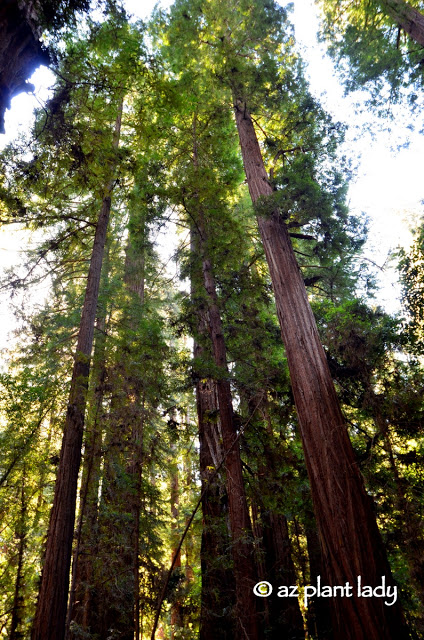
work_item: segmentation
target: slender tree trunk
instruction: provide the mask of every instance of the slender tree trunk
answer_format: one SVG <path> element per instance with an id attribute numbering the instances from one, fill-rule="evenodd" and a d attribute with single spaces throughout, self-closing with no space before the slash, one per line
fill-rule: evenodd
<path id="1" fill-rule="evenodd" d="M 290 537 L 286 517 L 276 509 L 266 508 L 266 496 L 269 491 L 264 486 L 264 496 L 258 494 L 256 498 L 259 504 L 259 511 L 254 503 L 251 511 L 259 512 L 256 518 L 258 531 L 259 545 L 263 550 L 263 560 L 259 575 L 260 579 L 265 579 L 275 586 L 285 586 L 290 587 L 297 584 L 297 578 L 293 561 Z M 264 600 L 268 618 L 266 627 L 267 633 L 266 638 L 270 640 L 278 640 L 282 637 L 294 640 L 304 640 L 305 636 L 303 620 L 298 599 L 294 598 L 279 598 L 277 588 L 272 595 Z M 270 418 L 267 408 L 267 393 L 262 391 L 247 398 L 247 403 L 250 416 L 260 412 L 265 420 L 268 439 L 268 446 L 264 446 L 263 459 L 259 462 L 258 474 L 259 478 L 276 477 L 281 466 L 281 456 L 277 456 L 274 443 L 274 435 Z"/>
<path id="2" fill-rule="evenodd" d="M 144 290 L 144 252 L 135 252 L 132 234 L 130 233 L 125 259 L 124 280 L 128 295 L 127 302 L 123 311 L 123 324 L 126 328 L 119 351 L 115 356 L 115 366 L 109 378 L 113 383 L 105 448 L 102 489 L 97 528 L 106 535 L 100 536 L 96 550 L 97 555 L 92 583 L 93 596 L 90 600 L 90 609 L 84 629 L 103 638 L 112 635 L 127 640 L 139 639 L 141 632 L 140 617 L 139 578 L 141 487 L 143 460 L 143 443 L 145 396 L 142 372 L 134 368 L 134 362 L 138 359 L 135 342 L 137 327 L 142 313 Z"/>
<path id="3" fill-rule="evenodd" d="M 140 579 L 140 526 L 141 504 L 141 492 L 142 480 L 145 406 L 145 392 L 143 380 L 132 380 L 130 376 L 127 381 L 128 388 L 133 390 L 135 401 L 136 418 L 133 422 L 132 431 L 133 450 L 132 461 L 129 471 L 134 483 L 134 497 L 132 503 L 132 512 L 134 524 L 133 541 L 134 610 L 135 640 L 140 640 L 142 632 L 141 626 Z M 144 301 L 145 279 L 145 250 L 135 251 L 133 234 L 130 233 L 126 250 L 124 282 L 133 296 L 135 306 L 130 314 L 129 322 L 132 329 L 136 329 L 137 316 L 142 315 Z M 145 243 L 146 229 L 144 215 L 138 211 L 132 211 L 132 218 L 135 214 L 139 218 L 137 228 L 137 240 Z"/>
<path id="4" fill-rule="evenodd" d="M 225 458 L 226 485 L 228 497 L 236 596 L 235 616 L 236 620 L 236 640 L 259 640 L 259 629 L 255 597 L 252 591 L 256 581 L 256 572 L 252 529 L 246 499 L 239 446 L 234 444 L 237 437 L 234 421 L 231 391 L 224 336 L 211 261 L 207 253 L 207 230 L 202 203 L 196 193 L 194 193 L 195 209 L 192 214 L 197 224 L 197 232 L 192 239 L 192 245 L 201 257 L 203 284 L 206 291 L 207 325 L 212 345 L 213 359 L 219 372 L 217 377 L 216 384 L 222 440 Z M 199 165 L 197 145 L 197 116 L 193 115 L 193 165 L 196 170 Z"/>
<path id="5" fill-rule="evenodd" d="M 201 370 L 196 370 L 196 402 L 198 419 L 200 454 L 200 470 L 203 496 L 202 503 L 203 526 L 200 552 L 202 583 L 199 640 L 231 640 L 235 637 L 234 616 L 235 596 L 233 586 L 233 577 L 231 565 L 230 542 L 228 515 L 228 499 L 223 472 L 214 477 L 214 470 L 218 467 L 223 455 L 216 380 L 203 376 Z M 199 296 L 196 307 L 199 335 L 204 341 L 208 333 L 208 317 L 204 302 Z M 193 352 L 195 362 L 200 362 L 205 352 L 205 348 L 195 341 Z M 197 289 L 200 285 L 192 271 L 191 292 L 193 303 L 199 293 Z M 197 256 L 198 248 L 195 234 L 192 230 L 191 248 L 193 257 Z"/>
<path id="6" fill-rule="evenodd" d="M 18 563 L 16 576 L 14 597 L 13 604 L 10 633 L 9 640 L 23 640 L 23 634 L 19 631 L 23 621 L 24 609 L 24 597 L 23 593 L 24 579 L 23 571 L 25 547 L 26 543 L 26 515 L 25 480 L 26 472 L 24 467 L 23 472 L 21 490 L 21 507 L 18 527 L 17 532 L 17 536 L 19 540 L 18 551 Z"/>
<path id="7" fill-rule="evenodd" d="M 203 270 L 204 284 L 208 297 L 209 327 L 215 363 L 219 369 L 220 376 L 216 383 L 224 453 L 229 452 L 225 462 L 227 492 L 229 503 L 229 507 L 236 594 L 236 612 L 237 638 L 255 640 L 259 639 L 259 633 L 255 598 L 253 594 L 253 588 L 256 581 L 255 571 L 252 533 L 245 493 L 239 446 L 233 446 L 237 434 L 234 425 L 231 390 L 228 378 L 229 374 L 227 364 L 225 343 L 222 323 L 218 306 L 214 279 L 210 260 L 204 255 L 202 266 Z"/>
<path id="8" fill-rule="evenodd" d="M 263 543 L 265 552 L 267 571 L 271 584 L 290 587 L 297 584 L 296 574 L 292 558 L 291 547 L 287 521 L 284 515 L 265 510 L 262 515 L 264 536 Z M 305 634 L 302 616 L 300 610 L 298 598 L 279 599 L 274 592 L 270 599 L 270 623 L 271 631 L 269 635 L 269 640 L 279 640 L 283 637 L 293 640 L 304 640 Z"/>
<path id="9" fill-rule="evenodd" d="M 404 0 L 380 0 L 380 4 L 383 10 L 414 40 L 424 48 L 424 15 L 419 11 Z"/>
<path id="10" fill-rule="evenodd" d="M 141 636 L 141 626 L 140 617 L 141 613 L 140 598 L 140 526 L 141 504 L 141 488 L 143 461 L 144 416 L 145 405 L 144 390 L 141 405 L 141 412 L 140 419 L 133 427 L 133 459 L 130 471 L 134 481 L 135 491 L 132 510 L 134 523 L 133 548 L 134 599 L 134 614 L 135 640 L 140 640 Z"/>
<path id="11" fill-rule="evenodd" d="M 307 620 L 309 635 L 316 640 L 333 640 L 330 604 L 328 598 L 318 598 L 314 595 L 310 601 L 307 612 Z M 305 527 L 305 533 L 306 537 L 309 562 L 309 583 L 313 585 L 317 583 L 317 577 L 325 575 L 322 559 L 319 538 L 312 512 L 310 510 L 308 521 Z"/>
<path id="12" fill-rule="evenodd" d="M 74 527 L 78 476 L 80 464 L 91 353 L 103 256 L 111 207 L 111 196 L 113 185 L 112 180 L 104 196 L 95 234 L 81 319 L 69 398 L 53 505 L 51 512 L 41 584 L 31 636 L 32 640 L 60 640 L 64 639 L 68 595 L 69 577 Z M 122 113 L 122 101 L 118 110 L 113 147 L 118 148 Z"/>
<path id="13" fill-rule="evenodd" d="M 305 457 L 320 536 L 327 581 L 331 586 L 352 584 L 352 598 L 331 598 L 335 638 L 347 640 L 400 640 L 408 636 L 399 600 L 392 606 L 385 606 L 382 598 L 370 598 L 358 597 L 356 588 L 358 576 L 362 576 L 362 584 L 378 587 L 385 575 L 386 584 L 393 586 L 393 580 L 382 541 L 378 530 L 371 500 L 367 494 L 358 468 L 313 316 L 300 270 L 297 264 L 286 226 L 279 212 L 275 210 L 267 216 L 258 216 L 258 224 L 269 268 L 274 291 L 278 316 L 288 361 Z M 253 203 L 262 197 L 271 197 L 273 192 L 268 180 L 252 120 L 244 101 L 235 96 L 235 114 L 248 186 Z"/>
<path id="14" fill-rule="evenodd" d="M 70 629 L 70 624 L 72 620 L 83 626 L 86 631 L 89 625 L 87 619 L 90 606 L 93 572 L 93 563 L 97 538 L 98 493 L 100 480 L 102 435 L 101 420 L 103 412 L 102 407 L 106 377 L 105 356 L 105 333 L 106 319 L 104 315 L 96 321 L 99 332 L 95 344 L 93 361 L 94 365 L 93 376 L 96 382 L 96 387 L 94 393 L 94 412 L 91 428 L 87 430 L 80 496 L 80 513 L 75 534 L 76 541 L 72 565 L 72 573 L 65 634 L 65 639 L 69 640 L 72 636 Z"/>
<path id="15" fill-rule="evenodd" d="M 233 609 L 235 603 L 234 597 L 232 571 L 229 567 L 229 553 L 230 541 L 228 529 L 228 502 L 224 479 L 219 475 L 210 481 L 213 471 L 218 465 L 223 455 L 218 430 L 218 405 L 216 383 L 212 378 L 201 378 L 196 383 L 196 399 L 198 416 L 200 451 L 200 470 L 202 482 L 202 493 L 208 486 L 208 490 L 204 497 L 202 503 L 203 524 L 201 546 L 201 562 L 202 584 L 199 640 L 231 640 L 235 637 Z M 202 347 L 195 343 L 194 350 L 195 360 L 201 357 Z"/>
<path id="16" fill-rule="evenodd" d="M 178 547 L 180 537 L 178 533 L 179 509 L 179 483 L 178 466 L 175 460 L 175 445 L 171 445 L 171 452 L 172 460 L 170 472 L 171 480 L 171 489 L 170 493 L 171 503 L 171 518 L 172 516 L 171 529 L 172 546 L 171 555 L 171 562 L 174 562 L 174 571 L 180 574 L 181 568 L 181 551 Z M 179 631 L 183 625 L 181 614 L 181 603 L 177 595 L 171 606 L 171 640 L 175 639 L 175 633 Z"/>

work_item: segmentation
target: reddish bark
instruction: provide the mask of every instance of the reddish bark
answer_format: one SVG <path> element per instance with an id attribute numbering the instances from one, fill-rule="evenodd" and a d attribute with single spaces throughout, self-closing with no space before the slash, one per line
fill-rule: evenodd
<path id="1" fill-rule="evenodd" d="M 256 602 L 253 590 L 256 580 L 256 574 L 252 528 L 246 499 L 239 446 L 235 444 L 237 436 L 234 421 L 232 399 L 224 335 L 211 260 L 207 254 L 207 243 L 208 231 L 202 206 L 198 193 L 194 193 L 194 209 L 190 214 L 196 222 L 197 231 L 192 235 L 192 250 L 201 257 L 203 287 L 206 291 L 206 323 L 212 346 L 213 360 L 219 372 L 216 381 L 216 385 L 223 450 L 225 458 L 226 486 L 228 499 L 236 598 L 235 616 L 236 620 L 235 636 L 236 640 L 259 640 L 259 635 Z M 197 169 L 199 165 L 198 153 L 197 118 L 194 114 L 193 119 L 193 166 Z"/>
<path id="2" fill-rule="evenodd" d="M 74 527 L 78 476 L 80 465 L 87 392 L 97 304 L 104 250 L 111 207 L 111 194 L 113 186 L 112 182 L 108 185 L 107 194 L 103 199 L 95 234 L 79 331 L 60 458 L 47 539 L 47 543 L 37 607 L 31 635 L 32 640 L 60 640 L 64 639 L 67 606 L 70 568 Z M 114 147 L 118 147 L 122 110 L 122 101 L 116 123 Z"/>
<path id="3" fill-rule="evenodd" d="M 228 452 L 225 463 L 227 495 L 228 495 L 236 594 L 236 638 L 243 639 L 247 636 L 251 640 L 258 640 L 259 634 L 256 605 L 253 589 L 256 582 L 251 524 L 246 500 L 239 447 L 233 445 L 237 434 L 234 425 L 232 400 L 226 356 L 226 350 L 222 323 L 218 306 L 214 277 L 210 260 L 204 256 L 202 266 L 203 270 L 204 284 L 208 297 L 209 329 L 215 363 L 220 371 L 220 378 L 216 381 L 221 429 L 224 453 Z"/>
<path id="4" fill-rule="evenodd" d="M 331 598 L 335 638 L 346 640 L 399 640 L 408 636 L 399 600 L 392 607 L 385 606 L 382 598 L 357 598 L 356 589 L 357 576 L 362 576 L 363 583 L 375 587 L 381 584 L 382 575 L 386 577 L 387 584 L 394 585 L 382 541 L 378 530 L 371 500 L 367 494 L 358 468 L 313 316 L 300 270 L 297 264 L 286 226 L 277 209 L 266 216 L 258 215 L 258 224 L 271 276 L 283 341 L 285 346 L 299 422 L 301 436 L 320 536 L 327 581 L 331 585 L 353 584 L 352 598 Z M 235 99 L 235 113 L 247 182 L 253 203 L 261 197 L 271 197 L 273 192 L 269 183 L 252 120 L 244 101 Z"/>
<path id="5" fill-rule="evenodd" d="M 258 543 L 263 553 L 263 559 L 261 563 L 259 577 L 268 581 L 273 585 L 290 587 L 298 584 L 293 560 L 287 520 L 283 514 L 266 507 L 265 498 L 260 494 L 255 497 L 259 507 L 252 503 L 252 512 L 257 514 L 255 518 L 256 522 Z M 303 620 L 297 598 L 278 598 L 277 588 L 271 596 L 264 600 L 267 620 L 266 624 L 267 640 L 279 640 L 282 636 L 296 640 L 304 640 L 305 635 Z M 260 462 L 258 472 L 259 478 L 276 477 L 281 466 L 281 454 L 278 455 L 273 442 L 274 436 L 270 417 L 267 407 L 267 393 L 263 391 L 246 399 L 250 414 L 254 420 L 255 414 L 261 413 L 265 421 L 268 440 L 263 452 L 264 458 Z M 268 491 L 264 486 L 264 495 Z"/>
<path id="6" fill-rule="evenodd" d="M 219 476 L 212 479 L 213 470 L 218 466 L 223 454 L 217 425 L 218 404 L 216 386 L 216 382 L 210 378 L 199 380 L 196 385 L 196 396 L 199 430 L 200 454 L 200 470 L 202 481 L 202 494 L 207 486 L 208 490 L 202 501 L 203 525 L 201 547 L 201 561 L 202 583 L 200 625 L 199 640 L 232 640 L 235 634 L 232 610 L 235 603 L 232 572 L 229 566 L 228 504 L 224 478 Z M 201 347 L 195 343 L 194 352 L 195 359 L 201 357 Z"/>
<path id="7" fill-rule="evenodd" d="M 424 48 L 424 15 L 419 11 L 404 0 L 381 0 L 380 4 L 390 17 L 414 40 Z"/>
<path id="8" fill-rule="evenodd" d="M 235 616 L 236 620 L 235 638 L 245 639 L 247 635 L 252 640 L 258 640 L 259 633 L 255 597 L 252 592 L 256 581 L 254 557 L 253 537 L 245 493 L 239 446 L 233 446 L 237 435 L 234 425 L 232 399 L 227 362 L 224 336 L 211 262 L 206 253 L 206 242 L 207 234 L 199 201 L 196 208 L 197 230 L 192 236 L 192 249 L 194 254 L 200 256 L 202 268 L 201 280 L 206 291 L 205 310 L 198 309 L 200 332 L 208 331 L 210 337 L 214 362 L 219 371 L 219 378 L 215 381 L 216 397 L 218 402 L 223 454 L 227 454 L 225 459 L 226 487 L 228 499 L 236 598 Z M 210 442 L 217 438 L 217 433 L 207 423 L 206 409 L 198 404 L 199 426 L 205 439 L 209 438 L 209 443 L 204 441 L 202 453 L 207 457 L 214 454 Z M 197 392 L 199 402 L 206 400 L 203 388 L 198 383 Z M 205 639 L 207 626 L 203 625 L 203 636 Z M 194 161 L 195 166 L 197 161 L 195 144 Z M 204 543 L 208 539 L 205 531 Z"/>
<path id="9" fill-rule="evenodd" d="M 91 429 L 87 432 L 84 449 L 85 449 L 80 496 L 80 513 L 75 535 L 76 542 L 72 565 L 72 574 L 67 616 L 65 639 L 69 640 L 72 636 L 70 629 L 70 622 L 74 621 L 86 630 L 90 625 L 89 619 L 91 608 L 91 595 L 93 575 L 93 559 L 96 555 L 98 503 L 98 499 L 100 479 L 102 435 L 101 431 L 102 407 L 105 386 L 106 372 L 104 359 L 105 343 L 105 317 L 97 320 L 97 327 L 99 331 L 94 350 L 94 373 L 97 384 L 94 395 L 94 419 Z"/>

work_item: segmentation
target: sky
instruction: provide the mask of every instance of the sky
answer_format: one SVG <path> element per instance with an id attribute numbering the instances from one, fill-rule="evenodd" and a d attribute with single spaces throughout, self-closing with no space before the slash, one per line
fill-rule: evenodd
<path id="1" fill-rule="evenodd" d="M 346 151 L 357 165 L 357 172 L 349 190 L 349 202 L 352 213 L 365 213 L 370 219 L 369 237 L 365 254 L 366 258 L 385 270 L 378 269 L 379 289 L 376 302 L 384 306 L 388 312 L 398 312 L 400 290 L 394 269 L 388 267 L 388 255 L 400 245 L 406 247 L 410 244 L 412 237 L 408 227 L 416 223 L 422 212 L 422 159 L 424 155 L 424 136 L 413 136 L 408 148 L 392 153 L 393 135 L 384 130 L 384 122 L 373 122 L 374 135 L 367 130 L 361 131 L 361 125 L 373 120 L 371 114 L 360 117 L 355 111 L 354 104 L 361 96 L 345 97 L 343 89 L 337 78 L 337 71 L 325 53 L 324 45 L 318 45 L 316 38 L 318 27 L 317 12 L 313 0 L 294 0 L 294 10 L 292 16 L 299 48 L 307 64 L 307 73 L 313 93 L 318 96 L 326 109 L 338 120 L 353 124 L 347 134 Z M 6 113 L 6 135 L 0 135 L 0 147 L 12 139 L 19 131 L 27 129 L 31 125 L 33 108 L 45 103 L 54 80 L 53 74 L 45 68 L 39 68 L 30 81 L 37 87 L 34 95 L 22 94 L 12 100 L 12 109 Z M 9 228 L 0 232 L 0 268 L 19 263 L 23 254 L 26 235 L 18 231 L 11 232 Z M 155 3 L 150 1 L 126 0 L 127 11 L 146 20 Z M 7 331 L 11 325 L 9 309 L 2 303 L 0 310 L 0 347 L 4 342 Z M 406 129 L 397 131 L 398 140 L 402 141 L 407 135 Z M 165 0 L 159 4 L 165 8 L 172 3 Z"/>

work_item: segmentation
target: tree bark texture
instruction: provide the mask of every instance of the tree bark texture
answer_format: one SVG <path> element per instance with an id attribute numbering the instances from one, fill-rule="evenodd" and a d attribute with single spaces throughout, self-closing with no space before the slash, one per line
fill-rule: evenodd
<path id="1" fill-rule="evenodd" d="M 179 519 L 179 480 L 178 465 L 175 461 L 175 444 L 171 444 L 171 454 L 173 461 L 170 468 L 170 487 L 171 509 L 171 560 L 174 564 L 174 571 L 181 576 L 181 551 L 178 547 L 179 539 L 178 529 Z M 181 602 L 177 593 L 172 602 L 171 607 L 171 618 L 170 622 L 171 630 L 171 640 L 174 640 L 176 632 L 178 637 L 179 633 L 183 627 L 182 612 Z M 174 418 L 171 414 L 171 420 Z"/>
<path id="2" fill-rule="evenodd" d="M 382 541 L 378 530 L 371 500 L 367 494 L 358 468 L 309 302 L 301 273 L 297 264 L 286 226 L 277 209 L 270 214 L 258 217 L 258 224 L 269 268 L 274 291 L 278 316 L 288 361 L 303 447 L 320 535 L 326 579 L 330 585 L 345 585 L 347 581 L 353 588 L 352 598 L 331 598 L 335 639 L 346 640 L 399 640 L 408 636 L 399 600 L 391 607 L 384 606 L 383 599 L 356 597 L 357 576 L 362 576 L 362 584 L 378 586 L 385 575 L 387 584 L 394 585 Z M 245 102 L 235 97 L 235 114 L 246 176 L 252 202 L 256 203 L 260 197 L 272 197 L 273 190 L 269 183 L 253 123 Z"/>
<path id="3" fill-rule="evenodd" d="M 141 635 L 139 588 L 139 547 L 144 425 L 145 401 L 142 372 L 133 372 L 132 365 L 137 347 L 134 343 L 138 320 L 141 316 L 144 299 L 144 253 L 139 254 L 135 252 L 131 233 L 126 248 L 124 281 L 130 300 L 123 313 L 125 326 L 130 329 L 124 336 L 113 370 L 109 373 L 109 381 L 112 387 L 112 396 L 107 417 L 108 423 L 104 447 L 104 463 L 102 489 L 97 524 L 97 528 L 100 533 L 96 547 L 96 555 L 89 589 L 92 593 L 83 627 L 100 638 L 116 635 L 123 640 L 137 640 Z"/>
<path id="4" fill-rule="evenodd" d="M 20 0 L 9 0 L 6 2 L 2 2 L 0 8 L 0 133 L 4 133 L 4 118 L 5 110 L 10 108 L 12 98 L 22 92 L 34 91 L 34 86 L 26 81 L 40 64 L 48 64 L 50 60 L 47 51 L 43 49 L 39 40 L 42 31 L 35 6 L 35 2 Z"/>
<path id="5" fill-rule="evenodd" d="M 196 396 L 199 430 L 200 456 L 200 470 L 202 482 L 202 493 L 208 486 L 208 490 L 202 501 L 203 524 L 201 546 L 201 563 L 202 585 L 199 640 L 231 640 L 235 637 L 233 610 L 235 604 L 232 571 L 230 565 L 228 521 L 228 501 L 224 478 L 220 475 L 211 480 L 213 471 L 218 465 L 223 455 L 217 423 L 218 405 L 216 383 L 212 378 L 198 380 L 196 386 Z M 201 356 L 201 347 L 195 343 L 194 350 L 195 359 Z"/>
<path id="6" fill-rule="evenodd" d="M 235 631 L 235 640 L 259 640 L 260 634 L 255 597 L 253 593 L 253 588 L 256 582 L 256 571 L 252 530 L 246 498 L 239 445 L 235 443 L 237 436 L 234 421 L 232 399 L 223 326 L 220 313 L 212 264 L 207 252 L 208 229 L 205 220 L 203 204 L 194 192 L 195 207 L 191 214 L 196 223 L 197 230 L 192 237 L 192 248 L 199 257 L 201 264 L 203 286 L 206 293 L 205 303 L 207 318 L 207 327 L 211 342 L 213 359 L 218 371 L 216 385 L 223 449 L 225 461 L 226 486 L 228 499 L 236 598 L 235 616 L 236 620 Z M 193 164 L 196 169 L 199 165 L 198 152 L 197 116 L 193 115 Z"/>
<path id="7" fill-rule="evenodd" d="M 25 491 L 25 467 L 23 473 L 21 489 L 21 508 L 19 522 L 16 534 L 19 540 L 18 547 L 18 560 L 14 594 L 10 633 L 9 640 L 23 640 L 24 636 L 20 629 L 23 621 L 25 608 L 23 589 L 24 585 L 24 555 L 26 544 L 26 513 L 27 509 Z"/>
<path id="8" fill-rule="evenodd" d="M 385 12 L 416 42 L 424 48 L 424 15 L 419 11 L 403 0 L 380 0 L 380 4 Z"/>
<path id="9" fill-rule="evenodd" d="M 74 528 L 78 476 L 80 465 L 91 354 L 102 264 L 111 207 L 111 194 L 113 186 L 112 180 L 108 186 L 102 205 L 96 228 L 79 331 L 63 438 L 53 504 L 50 519 L 41 583 L 31 636 L 32 640 L 60 640 L 64 639 L 69 583 L 69 576 Z M 118 109 L 113 146 L 118 148 L 122 113 L 122 101 Z"/>
<path id="10" fill-rule="evenodd" d="M 333 636 L 332 631 L 330 603 L 328 599 L 322 598 L 312 597 L 307 612 L 307 624 L 309 633 L 311 637 L 317 640 L 332 640 Z M 325 575 L 322 558 L 318 533 L 312 511 L 310 509 L 308 521 L 305 526 L 309 564 L 309 581 L 311 585 L 316 584 L 318 576 Z"/>
<path id="11" fill-rule="evenodd" d="M 92 376 L 95 381 L 93 417 L 91 423 L 91 427 L 87 429 L 84 448 L 84 458 L 80 496 L 80 512 L 79 519 L 75 534 L 76 542 L 72 565 L 72 574 L 67 616 L 65 639 L 69 640 L 73 636 L 69 626 L 73 620 L 85 630 L 89 627 L 88 618 L 90 608 L 93 574 L 93 561 L 96 556 L 96 548 L 98 532 L 97 522 L 102 453 L 102 431 L 101 426 L 103 415 L 102 405 L 104 399 L 105 383 L 107 374 L 105 364 L 105 335 L 106 319 L 104 314 L 97 321 L 98 334 L 95 343 L 93 360 L 94 364 Z"/>
<path id="12" fill-rule="evenodd" d="M 203 255 L 202 265 L 204 284 L 207 293 L 209 324 L 209 330 L 215 364 L 219 368 L 220 376 L 216 383 L 224 454 L 228 454 L 225 461 L 226 485 L 228 498 L 236 595 L 236 640 L 258 640 L 259 634 L 256 605 L 253 589 L 256 582 L 254 556 L 253 537 L 246 499 L 239 446 L 233 446 L 237 436 L 234 424 L 232 401 L 223 328 L 217 301 L 216 288 L 210 260 Z"/>

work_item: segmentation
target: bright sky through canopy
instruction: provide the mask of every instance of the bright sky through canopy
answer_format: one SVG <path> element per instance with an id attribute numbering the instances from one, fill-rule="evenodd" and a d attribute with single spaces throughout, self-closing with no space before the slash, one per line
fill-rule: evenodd
<path id="1" fill-rule="evenodd" d="M 346 153 L 359 168 L 349 191 L 350 206 L 354 213 L 365 212 L 371 221 L 366 256 L 378 265 L 383 266 L 390 251 L 401 245 L 407 246 L 412 239 L 407 226 L 415 223 L 422 211 L 422 159 L 424 155 L 424 135 L 411 135 L 411 146 L 393 154 L 389 148 L 405 141 L 407 129 L 395 129 L 392 134 L 384 131 L 384 122 L 376 123 L 379 130 L 373 137 L 365 127 L 374 118 L 370 112 L 359 117 L 355 112 L 354 103 L 358 96 L 344 98 L 343 89 L 337 79 L 333 64 L 325 54 L 324 46 L 317 43 L 316 34 L 318 27 L 317 11 L 312 0 L 295 0 L 292 15 L 299 47 L 308 65 L 307 73 L 314 94 L 319 96 L 325 108 L 337 119 L 353 125 L 347 135 Z M 42 105 L 48 95 L 48 89 L 54 82 L 54 75 L 45 68 L 40 68 L 34 75 L 31 81 L 37 86 L 36 95 L 21 94 L 13 100 L 11 110 L 6 113 L 6 136 L 0 136 L 0 146 L 14 138 L 18 131 L 27 129 L 32 121 L 32 108 Z M 21 240 L 24 235 L 6 228 L 0 235 L 0 267 L 18 263 L 21 257 Z M 380 277 L 381 288 L 377 300 L 390 312 L 399 310 L 399 286 L 395 284 L 397 274 L 392 269 Z M 155 3 L 147 1 L 126 0 L 125 5 L 129 13 L 147 20 Z M 2 325 L 5 330 L 7 312 L 4 305 L 1 313 Z M 166 9 L 171 3 L 166 0 L 159 4 Z M 360 128 L 361 120 L 365 126 L 362 134 Z"/>

